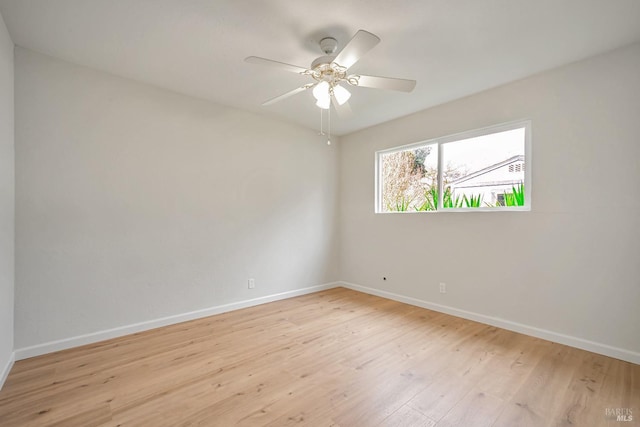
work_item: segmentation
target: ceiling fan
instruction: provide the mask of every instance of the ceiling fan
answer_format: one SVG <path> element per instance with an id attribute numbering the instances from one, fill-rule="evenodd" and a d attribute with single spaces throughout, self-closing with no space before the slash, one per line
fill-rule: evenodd
<path id="1" fill-rule="evenodd" d="M 272 66 L 287 71 L 312 77 L 313 81 L 283 94 L 265 101 L 262 105 L 267 106 L 301 92 L 311 89 L 316 101 L 316 105 L 322 109 L 329 109 L 332 104 L 340 116 L 347 117 L 352 113 L 347 101 L 352 94 L 343 86 L 345 85 L 410 92 L 415 88 L 416 81 L 412 80 L 356 74 L 348 74 L 348 69 L 352 66 L 365 54 L 379 43 L 380 39 L 375 35 L 364 30 L 359 30 L 340 52 L 335 55 L 338 45 L 337 40 L 332 37 L 326 37 L 320 40 L 319 45 L 325 55 L 314 60 L 309 68 L 302 67 L 254 56 L 245 57 L 245 62 Z"/>

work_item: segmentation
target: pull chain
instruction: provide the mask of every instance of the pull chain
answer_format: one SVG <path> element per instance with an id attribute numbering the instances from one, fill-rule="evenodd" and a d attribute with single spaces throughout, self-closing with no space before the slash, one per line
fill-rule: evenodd
<path id="1" fill-rule="evenodd" d="M 330 142 L 331 134 L 331 107 L 329 107 L 328 112 L 328 134 L 327 145 L 331 145 L 331 140 Z"/>

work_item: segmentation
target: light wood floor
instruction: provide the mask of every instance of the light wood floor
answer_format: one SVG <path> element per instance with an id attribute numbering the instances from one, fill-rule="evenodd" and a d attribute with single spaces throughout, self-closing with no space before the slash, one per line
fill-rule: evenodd
<path id="1" fill-rule="evenodd" d="M 149 331 L 17 362 L 0 394 L 0 426 L 13 426 L 277 426 L 465 426 L 640 426 L 640 366 L 473 322 L 349 290 L 340 288 Z M 607 416 L 606 408 L 631 408 L 633 422 L 620 422 Z"/>

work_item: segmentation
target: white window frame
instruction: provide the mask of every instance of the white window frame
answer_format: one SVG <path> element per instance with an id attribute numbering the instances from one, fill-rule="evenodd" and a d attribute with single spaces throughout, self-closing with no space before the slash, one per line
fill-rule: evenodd
<path id="1" fill-rule="evenodd" d="M 525 119 L 462 132 L 378 151 L 375 152 L 375 186 L 374 209 L 375 213 L 387 214 L 400 213 L 431 213 L 454 212 L 493 212 L 516 211 L 531 211 L 532 163 L 532 127 L 531 120 Z M 524 128 L 525 148 L 525 179 L 524 183 L 525 191 L 525 206 L 482 207 L 472 208 L 442 208 L 443 200 L 443 192 L 442 169 L 443 154 L 442 145 L 453 142 L 511 130 Z M 382 192 L 383 186 L 381 174 L 382 170 L 382 155 L 409 150 L 414 148 L 423 147 L 428 145 L 438 145 L 438 203 L 439 209 L 432 211 L 384 212 Z"/>

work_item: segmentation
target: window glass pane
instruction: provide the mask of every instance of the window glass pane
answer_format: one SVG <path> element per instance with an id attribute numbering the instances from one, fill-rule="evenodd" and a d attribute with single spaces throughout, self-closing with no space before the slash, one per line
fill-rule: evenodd
<path id="1" fill-rule="evenodd" d="M 525 170 L 525 127 L 442 144 L 443 156 L 442 162 L 443 172 L 443 208 L 459 208 L 521 206 L 525 205 L 524 194 Z"/>
<path id="2" fill-rule="evenodd" d="M 437 188 L 437 182 L 438 148 L 437 144 L 431 144 L 411 148 L 406 150 L 380 154 L 379 162 L 382 188 L 381 195 L 381 212 L 402 212 L 422 210 L 430 210 L 430 199 L 429 192 L 431 188 Z"/>
<path id="3" fill-rule="evenodd" d="M 521 122 L 508 125 L 497 125 L 492 129 L 486 128 L 389 150 L 377 152 L 376 212 L 406 212 L 448 210 L 453 208 L 472 211 L 480 208 L 484 210 L 530 210 L 531 203 L 525 194 L 529 193 L 530 165 L 526 163 L 525 153 L 529 152 L 530 122 Z"/>

